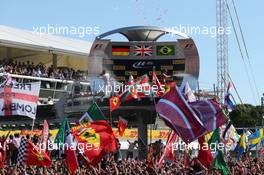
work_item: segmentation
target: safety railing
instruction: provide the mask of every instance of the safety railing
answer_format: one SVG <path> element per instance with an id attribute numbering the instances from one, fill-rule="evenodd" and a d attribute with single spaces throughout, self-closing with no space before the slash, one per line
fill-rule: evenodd
<path id="1" fill-rule="evenodd" d="M 23 75 L 9 74 L 14 80 L 20 83 L 26 83 L 39 81 L 41 82 L 40 95 L 39 94 L 40 100 L 44 101 L 48 99 L 50 97 L 53 101 L 57 101 L 62 97 L 73 92 L 74 88 L 74 83 L 75 85 L 76 81 L 68 80 L 56 79 L 52 78 L 36 77 Z M 90 87 L 90 83 L 88 81 L 86 82 L 82 81 L 78 83 L 80 93 L 85 93 L 89 91 Z M 0 77 L 1 76 L 4 74 L 0 73 Z"/>

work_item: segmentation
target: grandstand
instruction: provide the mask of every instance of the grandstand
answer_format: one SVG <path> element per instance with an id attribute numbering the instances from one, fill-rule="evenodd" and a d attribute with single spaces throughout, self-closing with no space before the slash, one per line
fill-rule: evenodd
<path id="1" fill-rule="evenodd" d="M 41 81 L 41 85 L 40 98 L 38 110 L 38 118 L 54 116 L 55 112 L 53 103 L 59 100 L 63 96 L 71 94 L 74 88 L 74 80 L 79 80 L 81 87 L 80 91 L 87 91 L 89 83 L 87 79 L 88 56 L 92 43 L 86 41 L 51 35 L 20 29 L 4 26 L 0 26 L 0 74 L 4 72 L 9 72 L 12 78 L 19 82 L 24 82 Z M 1 121 L 2 126 L 7 126 L 8 121 L 13 120 L 17 121 L 18 117 L 13 117 L 6 119 L 2 118 Z M 26 118 L 20 116 L 19 119 L 24 119 L 21 121 L 26 121 Z M 24 123 L 20 125 L 24 128 Z"/>

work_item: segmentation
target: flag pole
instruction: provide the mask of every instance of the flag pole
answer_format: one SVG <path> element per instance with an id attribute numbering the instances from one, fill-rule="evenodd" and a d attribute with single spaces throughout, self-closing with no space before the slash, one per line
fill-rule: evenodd
<path id="1" fill-rule="evenodd" d="M 165 156 L 168 148 L 170 146 L 167 142 L 171 140 L 174 133 L 175 132 L 170 129 L 169 136 L 167 140 L 165 148 L 163 153 L 158 163 L 160 165 L 164 159 Z"/>
<path id="2" fill-rule="evenodd" d="M 198 100 L 200 100 L 200 89 L 199 80 L 197 78 L 197 85 L 198 91 L 197 96 L 198 94 Z"/>
<path id="3" fill-rule="evenodd" d="M 35 123 L 35 119 L 33 119 L 32 123 L 31 133 L 32 135 L 33 131 Z"/>
<path id="4" fill-rule="evenodd" d="M 156 112 L 155 120 L 154 124 L 151 124 L 150 133 L 150 145 L 152 142 L 152 131 L 156 122 L 157 113 Z M 152 93 L 152 97 L 155 110 L 156 108 L 156 101 L 154 95 L 154 93 Z M 152 73 L 152 87 L 153 85 L 153 73 L 155 70 L 155 66 L 153 66 Z"/>

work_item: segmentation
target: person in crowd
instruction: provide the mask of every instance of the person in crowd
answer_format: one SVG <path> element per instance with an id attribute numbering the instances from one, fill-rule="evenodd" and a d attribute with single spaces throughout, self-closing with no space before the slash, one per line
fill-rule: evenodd
<path id="1" fill-rule="evenodd" d="M 100 78 L 102 78 L 104 82 L 104 92 L 105 96 L 109 96 L 110 92 L 109 93 L 108 88 L 110 84 L 110 75 L 107 71 L 106 73 L 106 69 L 105 71 L 104 69 L 100 75 Z"/>
<path id="2" fill-rule="evenodd" d="M 120 151 L 121 145 L 119 141 L 120 140 L 116 138 L 116 140 L 118 147 L 118 151 L 117 149 L 114 153 L 114 158 L 115 162 L 118 162 L 119 158 L 121 158 L 121 156 L 122 156 Z"/>
<path id="3" fill-rule="evenodd" d="M 85 81 L 87 72 L 86 73 L 79 70 L 73 70 L 75 69 L 65 67 L 53 68 L 53 66 L 46 68 L 46 66 L 42 63 L 37 64 L 37 65 L 32 62 L 27 61 L 25 64 L 23 61 L 23 63 L 15 61 L 13 62 L 7 59 L 5 60 L 0 60 L 0 73 L 5 73 L 22 75 L 38 77 L 53 78 L 65 80 L 76 80 Z"/>
<path id="4" fill-rule="evenodd" d="M 201 163 L 196 157 L 192 159 L 185 156 L 178 156 L 174 161 L 165 163 L 157 164 L 151 164 L 146 160 L 140 160 L 132 157 L 134 156 L 128 157 L 131 159 L 120 159 L 116 161 L 113 154 L 109 154 L 103 158 L 100 164 L 94 165 L 88 165 L 84 160 L 80 163 L 79 167 L 76 171 L 75 175 L 105 175 L 103 174 L 111 175 L 118 174 L 137 175 L 135 174 L 144 175 L 149 175 L 151 174 L 158 175 L 158 174 L 165 175 L 221 175 L 221 171 L 213 167 L 205 168 Z M 69 174 L 66 167 L 63 159 L 56 158 L 52 162 L 51 167 L 30 166 L 20 165 L 12 166 L 15 164 L 6 164 L 0 168 L 0 175 L 22 175 L 26 174 L 31 175 L 64 175 Z M 259 175 L 263 174 L 264 170 L 264 157 L 255 158 L 246 156 L 241 159 L 243 160 L 231 159 L 227 159 L 227 164 L 229 168 L 229 175 Z M 19 135 L 15 134 L 15 137 L 13 135 L 9 135 L 9 142 L 7 138 L 7 140 L 10 144 L 9 143 L 10 150 L 14 150 L 15 138 L 21 138 Z M 135 145 L 138 143 L 135 141 L 130 144 Z M 29 134 L 25 138 L 30 139 Z M 188 159 L 188 163 L 186 163 L 186 158 Z M 185 154 L 188 155 L 187 149 Z M 158 145 L 159 141 L 156 141 L 157 145 Z M 33 141 L 36 136 L 33 136 Z M 1 138 L 5 140 L 5 137 Z M 10 146 L 12 142 L 13 146 Z M 11 153 L 11 157 L 13 156 Z"/>
<path id="5" fill-rule="evenodd" d="M 130 158 L 132 159 L 134 157 L 133 153 L 135 147 L 136 149 L 138 146 L 137 147 L 138 141 L 131 142 L 128 140 L 126 141 L 130 144 L 129 145 L 127 152 L 127 156 L 126 157 L 127 159 Z"/>
<path id="6" fill-rule="evenodd" d="M 49 105 L 53 105 L 54 103 L 51 97 L 49 95 L 47 103 Z"/>
<path id="7" fill-rule="evenodd" d="M 163 84 L 167 84 L 167 82 L 168 78 L 172 77 L 168 74 L 168 70 L 166 69 L 165 68 L 162 72 L 161 77 L 161 81 Z"/>

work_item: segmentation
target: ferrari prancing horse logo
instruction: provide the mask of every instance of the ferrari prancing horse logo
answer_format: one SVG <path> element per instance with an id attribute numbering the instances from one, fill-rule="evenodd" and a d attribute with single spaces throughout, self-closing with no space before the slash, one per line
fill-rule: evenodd
<path id="1" fill-rule="evenodd" d="M 82 138 L 82 140 L 94 145 L 97 144 L 95 145 L 100 145 L 100 135 L 97 133 L 96 133 L 94 129 L 90 128 L 83 128 L 82 131 L 81 129 L 79 133 L 78 131 L 78 135 L 81 140 Z"/>

